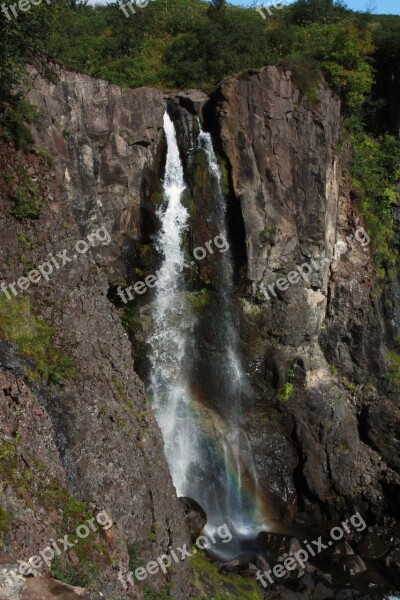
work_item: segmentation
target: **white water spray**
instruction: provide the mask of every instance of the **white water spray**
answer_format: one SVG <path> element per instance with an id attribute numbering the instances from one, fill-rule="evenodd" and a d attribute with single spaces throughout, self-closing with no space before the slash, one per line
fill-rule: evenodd
<path id="1" fill-rule="evenodd" d="M 158 212 L 162 226 L 155 245 L 162 257 L 162 264 L 157 274 L 158 282 L 155 301 L 154 317 L 155 329 L 149 341 L 152 349 L 151 356 L 151 385 L 156 415 L 163 434 L 166 454 L 178 496 L 186 495 L 187 470 L 189 466 L 191 453 L 195 452 L 196 440 L 194 426 L 190 417 L 190 394 L 185 376 L 185 367 L 186 345 L 192 330 L 192 323 L 186 304 L 180 267 L 184 261 L 183 246 L 183 237 L 188 227 L 188 212 L 181 201 L 185 186 L 175 129 L 169 114 L 164 114 L 164 128 L 167 144 L 167 152 L 164 185 L 164 202 Z"/>

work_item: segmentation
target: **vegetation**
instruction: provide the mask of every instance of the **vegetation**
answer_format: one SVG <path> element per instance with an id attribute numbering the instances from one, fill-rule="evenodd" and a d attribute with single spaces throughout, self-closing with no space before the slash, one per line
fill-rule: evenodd
<path id="1" fill-rule="evenodd" d="M 27 375 L 33 379 L 38 379 L 49 384 L 58 384 L 66 380 L 73 375 L 73 360 L 59 351 L 54 345 L 54 333 L 52 328 L 47 325 L 44 319 L 33 314 L 28 298 L 8 300 L 5 295 L 1 293 L 0 298 L 0 338 L 15 344 L 20 354 L 33 361 L 32 371 Z"/>
<path id="2" fill-rule="evenodd" d="M 9 529 L 9 519 L 8 514 L 2 506 L 0 506 L 0 548 L 2 548 L 4 544 L 4 538 L 7 533 Z"/>
<path id="3" fill-rule="evenodd" d="M 144 561 L 141 557 L 139 548 L 137 544 L 132 544 L 128 546 L 129 567 L 129 571 L 134 572 L 136 569 L 144 566 Z"/>
<path id="4" fill-rule="evenodd" d="M 288 374 L 288 379 L 287 381 L 278 392 L 278 399 L 283 402 L 285 402 L 289 401 L 293 393 L 294 389 L 294 384 L 293 382 L 294 374 L 293 370 L 290 370 Z"/>
<path id="5" fill-rule="evenodd" d="M 388 382 L 391 388 L 396 392 L 400 391 L 400 354 L 395 351 L 391 351 L 387 353 L 386 358 L 388 366 L 387 377 Z"/>
<path id="6" fill-rule="evenodd" d="M 155 589 L 151 588 L 147 588 L 142 591 L 144 600 L 171 600 L 171 596 L 168 591 L 159 591 Z"/>
<path id="7" fill-rule="evenodd" d="M 234 600 L 238 598 L 242 600 L 263 600 L 263 592 L 255 580 L 237 575 L 221 575 L 215 565 L 202 553 L 198 552 L 197 554 L 193 554 L 189 559 L 194 572 L 193 586 L 199 593 L 199 598 L 203 600 Z"/>
<path id="8" fill-rule="evenodd" d="M 12 191 L 10 195 L 12 202 L 11 212 L 17 219 L 22 220 L 28 218 L 34 219 L 39 217 L 43 206 L 40 196 L 39 189 L 37 182 L 32 180 L 26 171 L 23 166 L 19 166 L 15 173 L 15 179 L 12 183 Z"/>
<path id="9" fill-rule="evenodd" d="M 374 255 L 378 276 L 384 279 L 392 274 L 398 263 L 399 246 L 396 237 L 393 211 L 393 207 L 398 201 L 397 183 L 400 178 L 400 142 L 393 136 L 386 134 L 376 139 L 369 135 L 359 127 L 351 135 L 353 151 L 353 158 L 350 168 L 353 186 L 359 198 L 361 209 L 365 218 L 366 227 L 374 248 Z"/>

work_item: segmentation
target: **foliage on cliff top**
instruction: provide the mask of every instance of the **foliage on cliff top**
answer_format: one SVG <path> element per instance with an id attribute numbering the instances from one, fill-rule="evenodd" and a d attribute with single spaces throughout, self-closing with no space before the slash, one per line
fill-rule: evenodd
<path id="1" fill-rule="evenodd" d="M 371 239 L 377 275 L 381 280 L 385 280 L 393 275 L 399 264 L 399 242 L 397 238 L 393 211 L 393 207 L 398 203 L 398 194 L 397 185 L 400 178 L 400 142 L 393 136 L 387 134 L 375 139 L 360 128 L 358 131 L 353 131 L 351 135 L 353 154 L 350 171 L 354 188 L 360 200 L 360 207 L 365 219 L 366 228 Z"/>
<path id="2" fill-rule="evenodd" d="M 167 89 L 198 87 L 211 92 L 225 76 L 289 59 L 306 64 L 316 64 L 321 70 L 328 82 L 349 105 L 356 103 L 370 89 L 373 78 L 369 59 L 373 50 L 370 29 L 359 15 L 346 9 L 339 0 L 301 0 L 282 10 L 275 10 L 265 20 L 254 9 L 225 5 L 215 6 L 201 0 L 156 0 L 143 8 L 135 7 L 136 12 L 127 18 L 116 3 L 105 6 L 77 6 L 63 0 L 54 1 L 55 16 L 50 41 L 47 46 L 50 55 L 71 67 L 108 80 L 122 86 L 135 87 L 151 85 Z"/>

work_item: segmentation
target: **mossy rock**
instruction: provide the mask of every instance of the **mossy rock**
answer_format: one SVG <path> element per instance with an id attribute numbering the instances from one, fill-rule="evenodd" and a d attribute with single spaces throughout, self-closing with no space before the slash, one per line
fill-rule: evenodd
<path id="1" fill-rule="evenodd" d="M 233 574 L 229 575 L 221 575 L 215 565 L 202 553 L 198 553 L 191 556 L 190 562 L 194 572 L 193 583 L 193 587 L 200 593 L 199 598 L 203 600 L 209 600 L 211 597 L 214 600 L 263 600 L 263 593 L 257 582 L 252 579 Z"/>
<path id="2" fill-rule="evenodd" d="M 0 297 L 0 338 L 9 343 L 15 344 L 20 355 L 32 359 L 34 365 L 32 369 L 27 375 L 31 380 L 40 380 L 49 384 L 58 384 L 71 378 L 74 373 L 74 366 L 71 358 L 61 353 L 54 345 L 54 331 L 43 318 L 33 314 L 28 297 L 18 301 L 14 298 L 9 301 L 3 293 Z"/>

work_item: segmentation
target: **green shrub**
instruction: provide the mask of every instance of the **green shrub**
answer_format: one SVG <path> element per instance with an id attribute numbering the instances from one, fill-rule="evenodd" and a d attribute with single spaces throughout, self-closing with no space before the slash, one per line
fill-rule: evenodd
<path id="1" fill-rule="evenodd" d="M 398 255 L 399 247 L 397 241 L 392 207 L 398 203 L 398 193 L 396 187 L 400 174 L 400 142 L 392 136 L 388 135 L 375 139 L 366 133 L 357 131 L 351 135 L 353 154 L 350 170 L 353 186 L 359 198 L 361 210 L 365 219 L 366 229 L 371 239 L 375 266 L 378 278 L 383 279 L 391 275 L 393 271 L 398 265 Z"/>
<path id="2" fill-rule="evenodd" d="M 9 110 L 4 123 L 4 133 L 6 137 L 12 140 L 17 150 L 22 150 L 26 152 L 28 151 L 30 146 L 34 141 L 32 134 L 23 121 L 23 117 L 15 110 Z"/>
<path id="3" fill-rule="evenodd" d="M 133 572 L 138 568 L 144 566 L 144 560 L 141 558 L 139 549 L 138 545 L 134 544 L 130 544 L 127 549 L 128 550 L 129 564 L 129 570 Z"/>
<path id="4" fill-rule="evenodd" d="M 288 374 L 288 379 L 287 381 L 278 392 L 278 399 L 281 401 L 285 402 L 289 401 L 292 395 L 294 390 L 294 386 L 293 382 L 294 374 L 293 370 L 290 370 Z"/>
<path id="5" fill-rule="evenodd" d="M 37 182 L 33 181 L 23 167 L 19 167 L 15 173 L 16 178 L 12 182 L 12 190 L 10 194 L 10 198 L 12 202 L 11 214 L 20 220 L 28 218 L 35 219 L 39 217 L 43 207 L 43 203 L 40 197 L 40 192 Z"/>
<path id="6" fill-rule="evenodd" d="M 59 559 L 55 559 L 51 564 L 50 572 L 50 576 L 66 584 L 73 586 L 83 587 L 85 588 L 90 586 L 99 576 L 99 566 L 88 560 L 80 561 L 78 565 L 71 565 L 62 563 Z M 76 547 L 74 549 L 76 552 Z"/>

